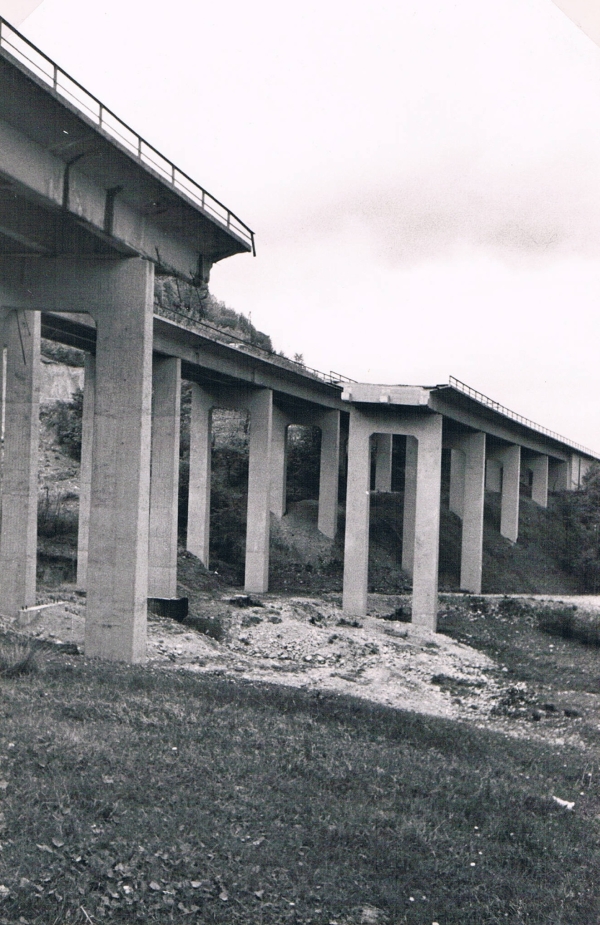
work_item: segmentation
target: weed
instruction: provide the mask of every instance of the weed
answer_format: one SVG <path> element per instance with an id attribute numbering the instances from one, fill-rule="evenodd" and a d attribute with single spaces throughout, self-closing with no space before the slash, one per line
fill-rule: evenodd
<path id="1" fill-rule="evenodd" d="M 489 613 L 490 607 L 489 602 L 485 598 L 477 596 L 469 596 L 465 597 L 470 611 L 485 614 Z"/>
<path id="2" fill-rule="evenodd" d="M 21 675 L 35 673 L 38 669 L 38 662 L 37 655 L 33 648 L 27 643 L 18 643 L 20 642 L 9 643 L 5 642 L 0 645 L 0 677 L 5 678 L 13 678 Z"/>
<path id="3" fill-rule="evenodd" d="M 501 615 L 511 617 L 521 617 L 532 613 L 534 608 L 521 600 L 507 596 L 505 596 L 497 603 L 497 612 Z"/>
<path id="4" fill-rule="evenodd" d="M 412 620 L 411 609 L 401 605 L 392 612 L 388 614 L 378 615 L 379 619 L 396 622 L 410 623 Z"/>
<path id="5" fill-rule="evenodd" d="M 588 646 L 600 647 L 600 619 L 596 616 L 588 616 L 577 614 L 575 608 L 546 608 L 538 612 L 538 629 L 547 634 L 565 639 L 574 640 Z"/>
<path id="6" fill-rule="evenodd" d="M 360 621 L 353 619 L 349 619 L 342 617 L 337 621 L 336 625 L 342 627 L 358 628 L 362 628 L 362 624 Z"/>

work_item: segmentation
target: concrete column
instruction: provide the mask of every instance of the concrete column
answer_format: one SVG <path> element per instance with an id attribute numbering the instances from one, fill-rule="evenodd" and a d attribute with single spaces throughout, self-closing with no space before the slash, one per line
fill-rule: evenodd
<path id="1" fill-rule="evenodd" d="M 38 477 L 40 365 L 40 340 L 41 318 L 39 313 L 27 311 L 11 311 L 6 316 L 4 327 L 4 343 L 7 347 L 4 451 L 2 489 L 2 519 L 0 535 L 0 612 L 9 616 L 16 616 L 20 608 L 35 604 L 36 586 Z"/>
<path id="2" fill-rule="evenodd" d="M 177 596 L 177 548 L 180 426 L 181 360 L 173 357 L 153 357 L 153 381 L 149 543 L 148 566 L 148 597 L 173 598 Z"/>
<path id="3" fill-rule="evenodd" d="M 549 489 L 552 491 L 563 491 L 567 490 L 568 484 L 568 466 L 567 462 L 553 459 L 549 461 Z"/>
<path id="4" fill-rule="evenodd" d="M 412 623 L 415 628 L 435 633 L 437 626 L 440 503 L 442 436 L 442 415 L 435 414 L 428 417 L 419 425 L 417 472 L 412 607 Z"/>
<path id="5" fill-rule="evenodd" d="M 268 590 L 270 519 L 270 482 L 273 408 L 273 392 L 269 389 L 260 389 L 252 394 L 249 401 L 250 421 L 248 496 L 245 571 L 245 591 L 260 593 Z"/>
<path id="6" fill-rule="evenodd" d="M 376 454 L 375 487 L 375 491 L 387 492 L 391 492 L 392 464 L 392 452 L 393 438 L 392 434 L 376 434 Z"/>
<path id="7" fill-rule="evenodd" d="M 500 452 L 499 456 L 502 466 L 501 525 L 500 529 L 501 535 L 515 543 L 518 538 L 519 525 L 520 477 L 520 461 L 521 451 L 519 445 L 511 445 Z"/>
<path id="8" fill-rule="evenodd" d="M 367 607 L 370 499 L 370 440 L 371 430 L 368 419 L 353 407 L 350 412 L 350 429 L 348 447 L 348 461 L 343 591 L 343 611 L 350 615 L 365 615 Z"/>
<path id="9" fill-rule="evenodd" d="M 336 536 L 338 515 L 338 497 L 340 454 L 340 411 L 334 410 L 323 413 L 320 418 L 321 440 L 318 525 L 320 532 L 332 539 Z"/>
<path id="10" fill-rule="evenodd" d="M 475 594 L 481 593 L 485 483 L 486 453 L 486 434 L 481 432 L 462 437 L 461 442 L 464 451 L 464 496 L 462 534 L 460 588 Z"/>
<path id="11" fill-rule="evenodd" d="M 100 292 L 94 291 L 89 297 L 98 300 L 93 312 L 97 326 L 96 367 L 96 394 L 94 424 L 85 639 L 85 654 L 137 663 L 145 658 L 148 575 L 148 530 L 149 510 L 154 267 L 149 261 L 135 258 L 119 261 L 107 261 L 105 266 L 93 269 L 100 278 Z"/>
<path id="12" fill-rule="evenodd" d="M 500 493 L 502 486 L 502 468 L 500 462 L 496 459 L 488 458 L 486 465 L 486 480 L 485 484 L 486 490 L 493 492 Z"/>
<path id="13" fill-rule="evenodd" d="M 549 463 L 547 455 L 540 455 L 533 458 L 529 464 L 533 475 L 532 488 L 532 500 L 542 507 L 547 508 L 548 504 Z"/>
<path id="14" fill-rule="evenodd" d="M 402 568 L 409 576 L 413 576 L 415 533 L 417 479 L 418 445 L 416 438 L 412 436 L 406 436 L 406 445 L 403 520 L 402 557 Z"/>
<path id="15" fill-rule="evenodd" d="M 194 555 L 208 568 L 209 564 L 211 470 L 212 416 L 213 399 L 209 392 L 196 383 L 191 383 L 191 390 L 189 485 L 187 535 L 187 550 Z"/>
<path id="16" fill-rule="evenodd" d="M 287 509 L 287 427 L 289 423 L 288 417 L 278 408 L 274 405 L 273 410 L 272 433 L 271 460 L 270 491 L 270 510 L 279 519 L 283 517 Z"/>
<path id="17" fill-rule="evenodd" d="M 459 449 L 451 448 L 450 469 L 449 510 L 461 518 L 463 517 L 464 496 L 465 488 L 465 454 Z"/>
<path id="18" fill-rule="evenodd" d="M 80 490 L 79 503 L 77 569 L 77 586 L 85 590 L 87 582 L 90 506 L 91 502 L 93 427 L 95 396 L 95 357 L 87 352 L 85 356 L 81 455 L 79 481 Z"/>

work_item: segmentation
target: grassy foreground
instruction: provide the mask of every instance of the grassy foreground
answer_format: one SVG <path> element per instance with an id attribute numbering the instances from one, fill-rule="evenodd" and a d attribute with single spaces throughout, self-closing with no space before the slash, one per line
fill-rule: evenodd
<path id="1" fill-rule="evenodd" d="M 348 698 L 174 672 L 109 665 L 48 649 L 41 652 L 39 671 L 0 681 L 0 922 L 54 925 L 97 922 L 201 923 L 393 923 L 397 925 L 528 923 L 592 925 L 600 920 L 599 772 L 582 751 L 533 744 L 441 720 L 393 710 Z M 574 812 L 560 807 L 551 796 L 577 801 Z"/>

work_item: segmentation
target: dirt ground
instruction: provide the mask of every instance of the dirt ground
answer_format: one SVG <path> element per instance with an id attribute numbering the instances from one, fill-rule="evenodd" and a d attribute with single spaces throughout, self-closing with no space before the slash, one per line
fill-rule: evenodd
<path id="1" fill-rule="evenodd" d="M 532 723 L 531 709 L 506 710 L 507 703 L 531 704 L 536 699 L 529 685 L 510 679 L 507 669 L 500 660 L 442 634 L 418 634 L 410 624 L 399 621 L 397 611 L 408 608 L 406 596 L 370 595 L 368 616 L 357 621 L 343 616 L 340 595 L 331 593 L 316 597 L 267 594 L 251 598 L 234 590 L 214 589 L 195 593 L 190 602 L 190 615 L 185 624 L 150 613 L 148 627 L 148 666 L 167 670 L 178 669 L 292 686 L 313 691 L 346 694 L 405 710 L 463 721 L 515 736 L 543 739 L 558 745 L 584 746 L 580 720 L 566 719 L 561 709 L 542 723 Z M 46 642 L 84 648 L 85 596 L 66 585 L 40 599 L 46 602 L 22 615 L 16 623 L 3 618 L 3 626 Z M 600 730 L 600 695 L 586 693 L 586 724 Z M 590 611 L 600 609 L 599 598 L 567 598 Z M 542 596 L 542 600 L 561 600 L 560 596 Z"/>

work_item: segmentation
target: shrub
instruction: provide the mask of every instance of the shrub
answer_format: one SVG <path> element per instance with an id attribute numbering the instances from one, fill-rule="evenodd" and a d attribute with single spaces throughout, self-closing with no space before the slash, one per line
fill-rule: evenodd
<path id="1" fill-rule="evenodd" d="M 565 639 L 574 640 L 589 646 L 600 647 L 600 617 L 577 614 L 575 606 L 566 608 L 545 608 L 538 612 L 538 629 L 547 634 Z"/>
<path id="2" fill-rule="evenodd" d="M 29 644 L 16 642 L 14 643 L 4 643 L 0 644 L 0 677 L 5 678 L 13 678 L 21 675 L 33 673 L 38 670 L 38 665 L 36 653 Z"/>
<path id="3" fill-rule="evenodd" d="M 79 461 L 81 457 L 82 423 L 83 411 L 83 390 L 79 387 L 74 393 L 71 401 L 58 401 L 43 411 L 42 416 L 48 426 L 54 430 L 58 444 L 72 458 Z"/>

